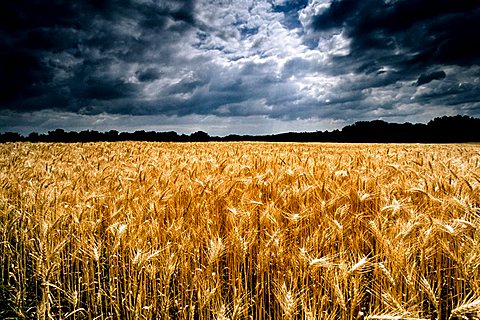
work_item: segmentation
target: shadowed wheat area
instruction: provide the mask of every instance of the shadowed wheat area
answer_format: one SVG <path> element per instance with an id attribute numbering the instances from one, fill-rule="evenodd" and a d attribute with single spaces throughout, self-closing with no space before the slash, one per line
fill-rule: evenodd
<path id="1" fill-rule="evenodd" d="M 222 143 L 187 144 L 122 142 L 81 144 L 39 144 L 21 143 L 0 145 L 0 317 L 50 319 L 480 319 L 480 145 L 395 145 Z"/>

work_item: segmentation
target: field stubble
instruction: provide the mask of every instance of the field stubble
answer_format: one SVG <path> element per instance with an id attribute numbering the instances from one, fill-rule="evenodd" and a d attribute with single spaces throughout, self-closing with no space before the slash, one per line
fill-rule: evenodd
<path id="1" fill-rule="evenodd" d="M 81 144 L 0 144 L 0 317 L 51 319 L 468 319 L 480 319 L 480 147 L 476 145 L 384 145 L 228 143 L 185 144 L 124 142 Z"/>

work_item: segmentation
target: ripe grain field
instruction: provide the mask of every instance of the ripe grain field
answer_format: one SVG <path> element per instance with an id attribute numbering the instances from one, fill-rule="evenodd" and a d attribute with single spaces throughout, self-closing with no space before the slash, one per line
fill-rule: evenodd
<path id="1" fill-rule="evenodd" d="M 221 143 L 187 144 L 122 142 L 118 143 L 55 144 L 16 143 L 0 145 L 0 318 L 55 319 L 480 319 L 480 145 L 408 145 Z"/>

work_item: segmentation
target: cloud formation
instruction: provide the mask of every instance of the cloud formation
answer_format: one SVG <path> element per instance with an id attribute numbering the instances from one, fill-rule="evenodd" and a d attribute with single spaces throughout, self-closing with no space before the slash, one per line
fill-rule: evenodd
<path id="1" fill-rule="evenodd" d="M 26 119 L 26 115 L 38 118 L 29 124 L 14 123 L 25 131 L 31 128 L 53 129 L 44 116 L 63 115 L 63 128 L 75 127 L 75 119 L 122 119 L 113 121 L 118 127 L 142 129 L 141 122 L 150 115 L 162 123 L 176 124 L 180 128 L 190 125 L 193 131 L 192 119 L 214 118 L 217 123 L 224 123 L 224 134 L 228 134 L 233 123 L 247 123 L 243 119 L 254 119 L 258 123 L 277 123 L 272 132 L 286 129 L 300 131 L 299 123 L 319 123 L 319 131 L 359 120 L 382 119 L 394 121 L 427 121 L 436 116 L 457 114 L 480 115 L 480 40 L 476 34 L 480 27 L 480 4 L 473 0 L 309 0 L 167 0 L 35 1 L 19 0 L 0 2 L 0 131 L 13 130 L 12 119 Z M 195 128 L 220 134 L 213 124 L 204 122 Z M 87 130 L 89 122 L 82 122 Z"/>
<path id="2" fill-rule="evenodd" d="M 445 78 L 446 77 L 446 73 L 445 72 L 441 70 L 442 71 L 435 71 L 430 73 L 422 74 L 420 76 L 416 83 L 417 87 L 418 86 L 429 83 L 434 80 L 441 80 Z"/>

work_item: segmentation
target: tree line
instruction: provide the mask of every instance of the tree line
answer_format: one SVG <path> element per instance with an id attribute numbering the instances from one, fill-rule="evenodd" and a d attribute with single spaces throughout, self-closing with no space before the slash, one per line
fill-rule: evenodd
<path id="1" fill-rule="evenodd" d="M 105 132 L 101 132 L 89 130 L 78 132 L 71 131 L 67 133 L 64 129 L 59 129 L 43 134 L 33 132 L 26 136 L 13 132 L 6 132 L 0 135 L 0 142 L 18 142 L 22 141 L 35 142 L 96 142 L 105 141 L 109 142 L 124 141 L 187 142 L 230 141 L 254 141 L 277 142 L 364 142 L 399 143 L 403 142 L 418 143 L 480 142 L 480 119 L 467 116 L 456 115 L 440 117 L 433 119 L 426 124 L 398 123 L 389 123 L 382 120 L 362 121 L 346 126 L 340 130 L 308 132 L 292 132 L 269 135 L 239 135 L 233 134 L 222 137 L 212 136 L 202 131 L 198 131 L 189 135 L 179 134 L 173 131 L 164 132 L 146 131 L 142 130 L 131 133 L 112 130 Z"/>

